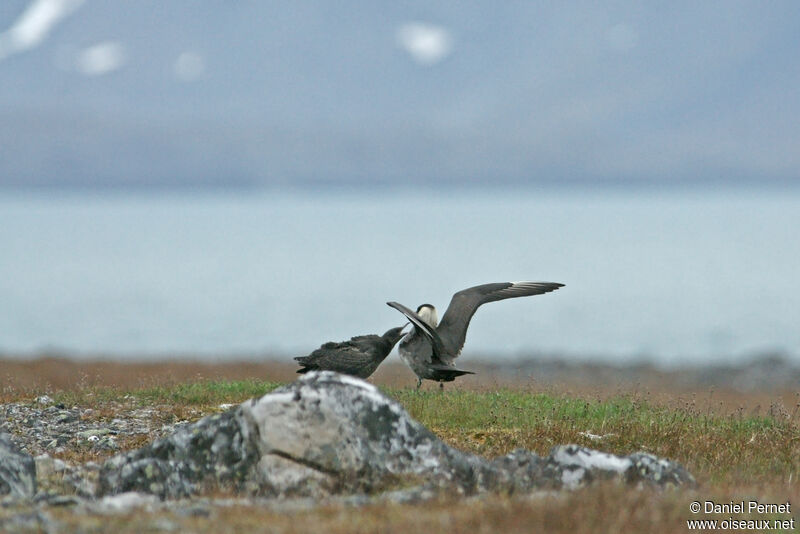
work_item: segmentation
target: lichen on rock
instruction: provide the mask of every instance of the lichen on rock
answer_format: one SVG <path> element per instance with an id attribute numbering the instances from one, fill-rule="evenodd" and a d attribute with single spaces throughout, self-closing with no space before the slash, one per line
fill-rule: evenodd
<path id="1" fill-rule="evenodd" d="M 20 450 L 12 440 L 11 435 L 5 432 L 0 432 L 0 495 L 10 495 L 15 497 L 28 498 L 33 496 L 37 491 L 35 462 L 32 456 Z"/>
<path id="2" fill-rule="evenodd" d="M 381 394 L 374 386 L 358 379 L 330 372 L 311 372 L 296 381 L 258 399 L 247 401 L 225 413 L 207 417 L 139 450 L 115 456 L 105 463 L 100 472 L 100 495 L 136 491 L 166 497 L 180 497 L 196 494 L 208 485 L 223 486 L 239 492 L 270 497 L 321 497 L 344 494 L 373 494 L 407 484 L 470 495 L 488 490 L 514 493 L 543 489 L 573 488 L 597 479 L 614 479 L 627 483 L 642 483 L 656 486 L 694 484 L 694 479 L 679 464 L 644 453 L 617 456 L 573 445 L 555 447 L 546 458 L 522 449 L 491 461 L 451 448 L 409 415 L 401 405 Z"/>
<path id="3" fill-rule="evenodd" d="M 149 445 L 137 450 L 115 456 L 105 462 L 100 471 L 99 484 L 99 493 L 104 495 L 138 491 L 171 498 L 187 496 L 197 493 L 204 485 L 230 486 L 237 490 L 242 488 L 258 459 L 249 426 L 241 422 L 241 407 L 231 411 L 206 417 L 194 424 L 182 427 L 170 436 L 158 439 Z"/>

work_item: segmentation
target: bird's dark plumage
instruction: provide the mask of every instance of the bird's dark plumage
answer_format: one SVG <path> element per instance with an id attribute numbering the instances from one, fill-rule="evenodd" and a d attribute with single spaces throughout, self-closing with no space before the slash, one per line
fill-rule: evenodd
<path id="1" fill-rule="evenodd" d="M 445 381 L 452 381 L 456 376 L 469 373 L 455 368 L 454 361 L 460 353 L 464 345 L 470 320 L 478 308 L 485 303 L 512 298 L 544 294 L 560 288 L 564 284 L 545 282 L 506 282 L 485 284 L 473 287 L 455 293 L 440 323 L 436 320 L 436 308 L 429 304 L 425 304 L 419 307 L 416 312 L 396 302 L 386 303 L 404 314 L 414 326 L 399 346 L 400 356 L 412 369 L 419 378 L 418 387 L 422 379 Z"/>
<path id="2" fill-rule="evenodd" d="M 304 373 L 314 370 L 329 370 L 358 377 L 364 379 L 370 376 L 387 356 L 403 335 L 403 327 L 389 329 L 383 336 L 373 335 L 355 336 L 348 341 L 338 342 L 327 342 L 307 356 L 293 358 L 302 366 L 296 373 Z"/>

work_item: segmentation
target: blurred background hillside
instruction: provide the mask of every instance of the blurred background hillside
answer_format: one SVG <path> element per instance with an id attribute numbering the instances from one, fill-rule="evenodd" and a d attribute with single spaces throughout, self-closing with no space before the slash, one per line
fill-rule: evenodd
<path id="1" fill-rule="evenodd" d="M 510 360 L 531 355 L 660 364 L 739 361 L 758 355 L 800 358 L 800 250 L 796 236 L 800 223 L 800 5 L 796 2 L 682 2 L 659 5 L 628 2 L 386 2 L 356 3 L 193 0 L 106 2 L 95 0 L 3 0 L 0 14 L 0 354 L 23 358 L 43 353 L 128 358 L 174 356 L 217 359 L 305 354 L 323 342 L 383 331 L 402 322 L 387 299 L 413 306 L 429 301 L 444 310 L 453 292 L 479 283 L 526 279 L 566 283 L 555 294 L 488 305 L 477 313 L 470 329 L 463 357 Z"/>
<path id="2" fill-rule="evenodd" d="M 799 79 L 800 7 L 796 2 L 682 2 L 659 6 L 622 2 L 501 2 L 377 2 L 343 5 L 326 2 L 190 1 L 3 0 L 0 11 L 0 184 L 110 187 L 165 186 L 493 184 L 796 182 L 800 163 Z"/>

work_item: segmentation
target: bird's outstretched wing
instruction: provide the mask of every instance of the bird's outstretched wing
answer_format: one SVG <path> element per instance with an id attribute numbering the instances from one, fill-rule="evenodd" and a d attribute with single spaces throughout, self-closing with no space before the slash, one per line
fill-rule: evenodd
<path id="1" fill-rule="evenodd" d="M 469 323 L 477 308 L 485 303 L 512 298 L 544 294 L 564 286 L 560 283 L 542 282 L 525 282 L 516 282 L 491 283 L 468 288 L 455 293 L 437 329 L 441 339 L 449 355 L 454 358 L 459 354 L 464 344 Z"/>
<path id="2" fill-rule="evenodd" d="M 434 358 L 440 361 L 445 354 L 442 341 L 435 329 L 426 323 L 417 313 L 401 304 L 394 302 L 387 302 L 387 305 L 396 309 L 405 315 L 431 342 Z"/>

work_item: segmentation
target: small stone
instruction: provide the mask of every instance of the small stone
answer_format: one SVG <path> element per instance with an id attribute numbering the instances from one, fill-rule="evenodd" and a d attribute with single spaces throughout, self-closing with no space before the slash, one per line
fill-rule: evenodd
<path id="1" fill-rule="evenodd" d="M 97 441 L 99 438 L 99 436 L 103 436 L 110 433 L 112 431 L 107 428 L 95 428 L 79 432 L 76 434 L 78 438 L 88 439 L 91 441 Z M 93 437 L 98 439 L 90 439 Z"/>
<path id="2" fill-rule="evenodd" d="M 41 395 L 43 396 L 40 396 L 36 399 L 37 403 L 44 405 L 49 405 L 53 403 L 54 401 L 50 396 L 46 395 Z"/>
<path id="3" fill-rule="evenodd" d="M 96 443 L 95 447 L 105 450 L 116 450 L 119 448 L 116 442 L 112 436 L 104 436 Z"/>
<path id="4" fill-rule="evenodd" d="M 53 498 L 47 501 L 49 505 L 54 506 L 72 506 L 80 504 L 82 501 L 79 497 L 72 495 L 55 495 Z"/>
<path id="5" fill-rule="evenodd" d="M 39 492 L 34 498 L 34 502 L 39 503 L 44 503 L 53 506 L 69 506 L 79 504 L 81 499 L 73 495 L 62 495 L 51 490 L 50 492 Z"/>
<path id="6" fill-rule="evenodd" d="M 62 413 L 59 414 L 56 419 L 56 423 L 61 424 L 69 423 L 78 420 L 78 416 L 70 411 L 62 410 Z"/>

